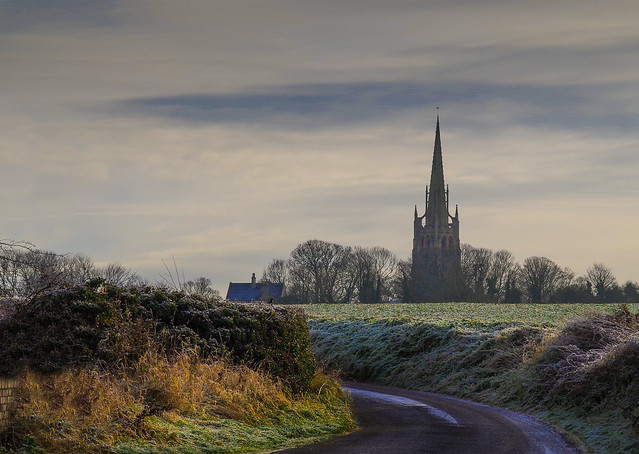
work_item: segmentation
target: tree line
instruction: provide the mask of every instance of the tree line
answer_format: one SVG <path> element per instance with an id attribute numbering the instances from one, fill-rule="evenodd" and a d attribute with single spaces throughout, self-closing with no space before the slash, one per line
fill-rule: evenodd
<path id="1" fill-rule="evenodd" d="M 264 270 L 261 281 L 280 282 L 284 284 L 285 294 L 281 301 L 295 303 L 367 303 L 393 301 L 404 301 L 410 287 L 411 260 L 399 260 L 391 251 L 382 247 L 351 247 L 314 239 L 298 245 L 287 258 L 273 259 Z M 600 263 L 592 264 L 583 276 L 578 276 L 569 268 L 560 266 L 548 258 L 535 256 L 527 258 L 520 264 L 508 250 L 495 251 L 463 244 L 461 262 L 466 289 L 465 301 L 512 303 L 530 302 L 547 303 L 580 302 L 639 302 L 639 284 L 629 281 L 620 286 L 610 268 Z"/>
<path id="2" fill-rule="evenodd" d="M 0 240 L 0 298 L 12 298 L 22 300 L 32 300 L 47 291 L 84 284 L 96 279 L 118 287 L 141 286 L 150 285 L 147 281 L 139 276 L 135 271 L 118 263 L 112 263 L 102 266 L 96 265 L 91 258 L 84 254 L 61 254 L 39 249 L 29 243 L 6 240 Z M 168 276 L 161 276 L 163 280 L 155 285 L 190 294 L 196 294 L 219 299 L 219 293 L 211 287 L 211 280 L 202 276 L 188 281 L 178 272 L 177 267 L 172 271 L 165 265 Z"/>
<path id="3" fill-rule="evenodd" d="M 382 247 L 351 247 L 314 239 L 300 244 L 291 252 L 289 257 L 272 260 L 263 272 L 262 281 L 279 282 L 284 284 L 285 294 L 281 302 L 300 303 L 367 303 L 397 301 L 407 301 L 410 287 L 411 260 L 399 260 L 391 251 Z M 466 289 L 465 301 L 510 303 L 529 302 L 554 303 L 571 302 L 639 302 L 639 283 L 628 280 L 623 286 L 618 283 L 611 269 L 598 262 L 587 269 L 584 275 L 578 276 L 569 268 L 562 267 L 546 257 L 528 257 L 520 265 L 508 250 L 495 251 L 463 244 L 461 262 Z M 133 270 L 117 263 L 98 266 L 85 254 L 59 254 L 38 249 L 28 243 L 0 240 L 0 298 L 32 299 L 49 290 L 82 284 L 95 278 L 117 286 L 150 285 Z M 187 281 L 173 262 L 173 272 L 165 265 L 167 273 L 156 286 L 219 299 L 219 293 L 211 287 L 211 279 L 202 277 Z"/>

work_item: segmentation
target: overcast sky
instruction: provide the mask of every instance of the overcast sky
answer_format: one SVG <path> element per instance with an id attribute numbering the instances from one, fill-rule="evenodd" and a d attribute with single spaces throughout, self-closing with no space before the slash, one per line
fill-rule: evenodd
<path id="1" fill-rule="evenodd" d="M 629 1 L 556 0 L 546 1 L 481 0 L 0 0 L 0 238 L 29 241 L 42 249 L 90 255 L 97 263 L 120 262 L 155 282 L 164 271 L 163 261 L 175 260 L 187 277 L 207 276 L 224 295 L 229 281 L 246 282 L 254 271 L 258 276 L 272 258 L 285 257 L 300 243 L 313 238 L 353 246 L 384 246 L 402 258 L 410 257 L 414 204 L 423 212 L 424 186 L 429 178 L 437 106 L 440 106 L 444 167 L 452 204 L 459 204 L 461 241 L 479 247 L 510 250 L 520 262 L 532 255 L 545 256 L 581 274 L 596 261 L 611 267 L 620 282 L 639 279 L 639 2 Z"/>

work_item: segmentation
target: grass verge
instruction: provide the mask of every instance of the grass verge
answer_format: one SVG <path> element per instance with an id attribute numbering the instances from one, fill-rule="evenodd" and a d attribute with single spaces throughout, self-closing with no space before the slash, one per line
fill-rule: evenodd
<path id="1" fill-rule="evenodd" d="M 293 394 L 282 382 L 244 366 L 235 366 L 224 360 L 202 359 L 192 351 L 186 351 L 174 357 L 149 351 L 128 369 L 117 371 L 88 367 L 51 374 L 28 372 L 23 374 L 17 398 L 13 405 L 10 425 L 5 430 L 1 452 L 36 453 L 236 453 L 265 451 L 309 442 L 333 436 L 353 428 L 353 421 L 344 395 L 334 379 L 321 373 L 315 375 L 308 392 Z"/>
<path id="2" fill-rule="evenodd" d="M 639 322 L 637 306 L 545 305 L 422 304 L 418 305 L 379 305 L 315 306 L 307 309 L 313 346 L 318 362 L 337 369 L 347 376 L 357 380 L 447 394 L 506 407 L 531 414 L 560 427 L 582 440 L 591 452 L 605 454 L 639 452 Z"/>
<path id="3" fill-rule="evenodd" d="M 152 287 L 120 288 L 92 280 L 87 285 L 54 290 L 34 300 L 16 302 L 16 311 L 0 322 L 0 373 L 20 377 L 20 388 L 0 431 L 0 452 L 33 453 L 194 452 L 252 452 L 270 450 L 328 437 L 348 430 L 354 425 L 347 402 L 335 379 L 316 371 L 305 314 L 299 309 L 262 304 L 234 304 Z"/>

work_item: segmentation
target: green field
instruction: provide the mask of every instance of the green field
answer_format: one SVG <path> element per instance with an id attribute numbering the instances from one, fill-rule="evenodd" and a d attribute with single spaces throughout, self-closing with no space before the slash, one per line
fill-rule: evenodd
<path id="1" fill-rule="evenodd" d="M 420 322 L 440 326 L 496 327 L 508 325 L 519 326 L 537 326 L 542 327 L 559 326 L 565 321 L 600 313 L 611 313 L 619 309 L 619 304 L 498 304 L 476 303 L 422 303 L 418 304 L 315 304 L 302 306 L 310 318 L 330 320 L 389 320 L 409 322 Z M 639 313 L 639 304 L 626 305 L 632 313 Z"/>

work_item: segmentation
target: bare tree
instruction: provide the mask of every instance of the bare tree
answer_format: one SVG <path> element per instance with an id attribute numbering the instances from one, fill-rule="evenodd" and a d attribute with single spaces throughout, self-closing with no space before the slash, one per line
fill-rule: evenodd
<path id="1" fill-rule="evenodd" d="M 207 298 L 217 300 L 221 300 L 219 292 L 211 287 L 212 281 L 205 277 L 199 277 L 194 280 L 190 280 L 182 284 L 182 291 L 190 295 L 198 295 Z"/>
<path id="2" fill-rule="evenodd" d="M 412 264 L 411 258 L 404 260 L 399 260 L 397 264 L 395 273 L 392 282 L 392 297 L 402 301 L 406 301 L 410 291 L 410 283 Z"/>
<path id="3" fill-rule="evenodd" d="M 298 262 L 294 262 L 290 260 L 289 279 L 287 289 L 287 298 L 292 302 L 303 304 L 307 304 L 314 301 L 314 295 L 315 283 L 311 276 L 311 272 L 307 267 L 303 266 Z"/>
<path id="4" fill-rule="evenodd" d="M 397 259 L 395 255 L 387 249 L 380 247 L 373 247 L 369 248 L 355 247 L 353 250 L 353 257 L 352 266 L 357 288 L 357 297 L 360 302 L 378 302 L 389 299 L 392 294 L 392 283 L 397 267 Z"/>
<path id="5" fill-rule="evenodd" d="M 631 281 L 627 281 L 623 287 L 624 301 L 628 303 L 639 303 L 639 283 Z"/>
<path id="6" fill-rule="evenodd" d="M 218 291 L 212 288 L 212 283 L 211 279 L 202 276 L 192 280 L 186 280 L 183 270 L 179 270 L 175 257 L 172 256 L 172 270 L 163 259 L 162 262 L 166 270 L 166 274 L 160 274 L 162 281 L 158 283 L 158 286 L 177 292 L 182 292 L 188 295 L 196 295 L 215 300 L 222 300 Z M 141 279 L 136 275 L 134 275 L 134 280 L 138 281 Z"/>
<path id="7" fill-rule="evenodd" d="M 561 268 L 553 261 L 545 257 L 540 257 L 534 256 L 526 259 L 523 264 L 521 270 L 522 282 L 524 287 L 531 302 L 544 303 L 549 302 L 552 295 L 559 287 L 567 285 L 571 282 L 575 274 L 570 270 Z"/>
<path id="8" fill-rule="evenodd" d="M 1 249 L 0 258 L 0 296 L 9 297 L 16 297 L 20 296 L 21 290 L 21 265 L 20 258 L 22 252 L 10 247 L 5 247 Z"/>
<path id="9" fill-rule="evenodd" d="M 80 253 L 76 253 L 71 256 L 67 257 L 66 264 L 66 272 L 69 282 L 75 284 L 83 284 L 96 276 L 96 268 L 94 263 L 91 258 L 84 254 Z"/>
<path id="10" fill-rule="evenodd" d="M 486 278 L 486 291 L 490 300 L 495 302 L 504 299 L 506 288 L 506 283 L 509 282 L 509 285 L 515 285 L 519 271 L 519 266 L 516 262 L 514 256 L 508 250 L 498 250 L 492 254 L 489 269 Z"/>
<path id="11" fill-rule="evenodd" d="M 336 303 L 350 301 L 354 292 L 355 284 L 349 269 L 352 262 L 351 248 L 318 240 L 310 240 L 297 246 L 291 253 L 290 266 L 290 282 L 289 289 L 301 303 L 316 302 Z"/>
<path id="12" fill-rule="evenodd" d="M 461 261 L 462 271 L 467 287 L 471 289 L 475 301 L 484 301 L 486 293 L 486 279 L 490 270 L 491 262 L 493 253 L 490 249 L 482 248 L 476 248 L 468 244 L 462 244 L 461 251 Z"/>
<path id="13" fill-rule="evenodd" d="M 49 290 L 60 287 L 67 284 L 63 258 L 58 254 L 48 251 L 33 250 L 19 253 L 20 266 L 19 270 L 21 287 L 20 296 L 28 300 L 32 299 Z"/>
<path id="14" fill-rule="evenodd" d="M 65 286 L 83 284 L 90 276 L 90 271 L 93 265 L 89 258 L 80 254 L 72 255 L 63 255 L 48 251 L 39 250 L 27 243 L 0 241 L 0 295 L 30 300 L 48 290 Z"/>
<path id="15" fill-rule="evenodd" d="M 373 269 L 380 277 L 384 286 L 384 292 L 389 287 L 389 283 L 396 271 L 398 260 L 394 253 L 387 249 L 379 246 L 375 246 L 367 249 L 368 253 L 372 260 Z"/>
<path id="16" fill-rule="evenodd" d="M 279 258 L 281 259 L 275 259 L 270 262 L 264 270 L 262 276 L 261 281 L 264 282 L 266 281 L 284 284 L 284 288 L 286 289 L 289 278 L 289 271 L 290 265 L 288 260 Z"/>
<path id="17" fill-rule="evenodd" d="M 137 285 L 143 281 L 136 272 L 118 263 L 112 263 L 103 267 L 97 268 L 95 272 L 95 276 L 114 286 L 123 287 Z"/>
<path id="18" fill-rule="evenodd" d="M 8 239 L 0 239 L 0 257 L 4 252 L 6 250 L 13 250 L 18 249 L 16 250 L 31 251 L 36 250 L 35 246 L 31 243 L 24 241 L 19 241 Z"/>
<path id="19" fill-rule="evenodd" d="M 133 271 L 118 264 L 111 264 L 101 268 L 96 268 L 92 260 L 84 254 L 62 254 L 36 249 L 31 243 L 0 240 L 0 296 L 6 296 L 18 298 L 24 301 L 30 301 L 49 290 L 83 284 L 89 280 L 97 277 L 115 285 L 123 286 L 141 283 L 140 277 Z"/>
<path id="20" fill-rule="evenodd" d="M 577 302 L 584 303 L 588 303 L 593 302 L 594 297 L 592 292 L 592 288 L 589 282 L 585 278 L 580 276 L 574 279 L 566 285 L 561 286 L 556 289 L 552 298 L 553 302 L 562 303 L 573 303 Z"/>
<path id="21" fill-rule="evenodd" d="M 600 263 L 596 263 L 586 270 L 585 278 L 590 283 L 593 294 L 600 300 L 605 300 L 607 295 L 613 288 L 617 287 L 617 281 L 611 269 Z"/>

